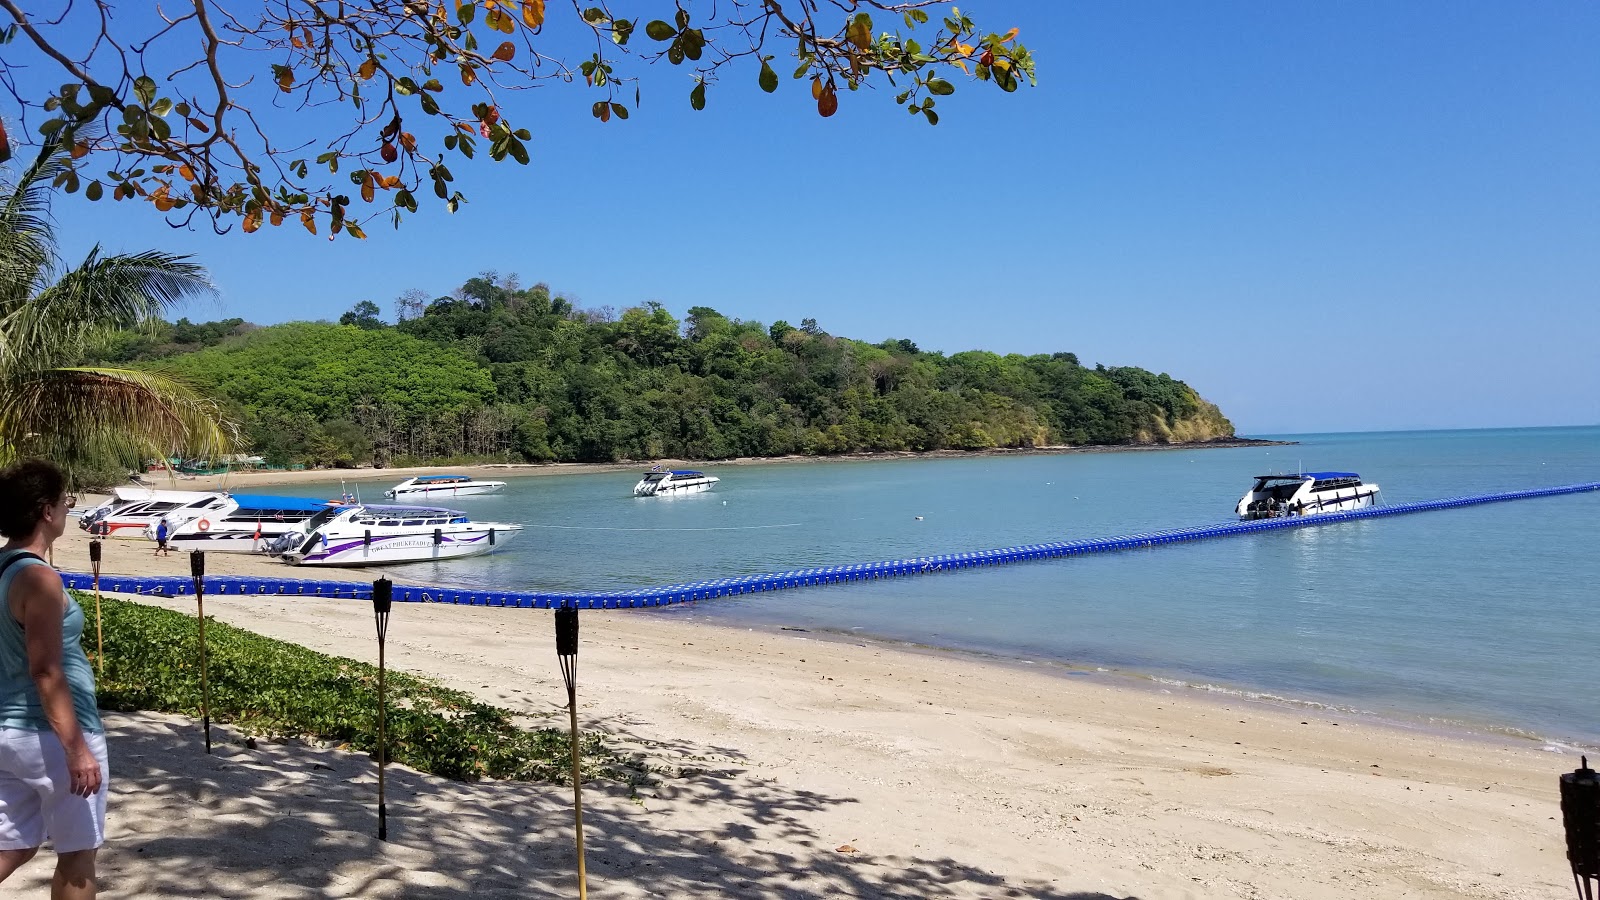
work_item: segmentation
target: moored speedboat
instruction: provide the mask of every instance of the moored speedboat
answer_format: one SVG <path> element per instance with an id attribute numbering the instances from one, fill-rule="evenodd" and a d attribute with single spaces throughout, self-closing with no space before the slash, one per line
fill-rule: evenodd
<path id="1" fill-rule="evenodd" d="M 1248 520 L 1349 511 L 1374 506 L 1379 492 L 1377 484 L 1364 483 L 1356 473 L 1342 472 L 1316 472 L 1281 475 L 1262 475 L 1238 503 L 1236 511 L 1241 519 Z"/>
<path id="2" fill-rule="evenodd" d="M 305 522 L 329 508 L 331 502 L 314 499 L 268 495 L 228 494 L 221 505 L 206 510 L 202 515 L 174 528 L 169 535 L 169 544 L 174 549 L 208 550 L 249 553 L 261 551 L 285 533 L 301 530 Z"/>
<path id="3" fill-rule="evenodd" d="M 284 533 L 267 551 L 295 565 L 353 566 L 418 562 L 468 557 L 488 553 L 503 546 L 524 528 L 518 524 L 472 521 L 465 513 L 448 509 L 428 507 L 358 505 L 329 508 L 307 520 L 300 529 Z"/>
<path id="4" fill-rule="evenodd" d="M 720 479 L 714 476 L 709 476 L 697 471 L 685 470 L 649 471 L 634 487 L 634 496 L 669 496 L 709 491 Z"/>
<path id="5" fill-rule="evenodd" d="M 79 520 L 80 528 L 93 532 L 96 525 L 104 524 L 105 537 L 142 538 L 146 529 L 165 519 L 171 529 L 224 505 L 226 494 L 219 492 L 170 491 L 136 487 L 116 487 L 106 501 L 84 513 Z"/>
<path id="6" fill-rule="evenodd" d="M 404 481 L 385 492 L 385 497 L 399 501 L 408 500 L 427 500 L 494 493 L 505 487 L 506 483 L 502 481 L 481 481 L 465 475 L 446 474 L 418 476 Z"/>

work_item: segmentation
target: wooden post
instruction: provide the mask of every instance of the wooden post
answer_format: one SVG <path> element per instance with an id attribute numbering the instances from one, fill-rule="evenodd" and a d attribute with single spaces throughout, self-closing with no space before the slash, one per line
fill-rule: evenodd
<path id="1" fill-rule="evenodd" d="M 378 740 L 376 749 L 378 769 L 378 839 L 387 841 L 385 789 L 386 743 L 386 721 L 385 646 L 387 629 L 392 603 L 392 582 L 386 578 L 381 578 L 373 583 L 372 597 L 378 640 Z"/>
<path id="2" fill-rule="evenodd" d="M 204 551 L 192 551 L 190 555 L 191 569 L 197 601 L 198 634 L 200 666 L 202 686 L 202 716 L 206 750 L 209 755 L 212 751 L 212 747 L 209 720 L 209 689 L 207 667 L 207 652 L 205 634 L 205 618 L 203 610 L 203 581 L 205 566 Z"/>
<path id="3" fill-rule="evenodd" d="M 571 607 L 562 607 L 555 611 L 557 653 L 567 691 L 570 722 L 570 749 L 574 800 L 579 900 L 586 900 L 586 874 L 582 809 L 582 793 L 581 762 L 576 705 L 576 660 L 579 630 L 578 609 Z"/>

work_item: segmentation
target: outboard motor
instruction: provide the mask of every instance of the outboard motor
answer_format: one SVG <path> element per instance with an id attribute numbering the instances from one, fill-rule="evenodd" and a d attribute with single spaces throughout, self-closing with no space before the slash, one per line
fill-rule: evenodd
<path id="1" fill-rule="evenodd" d="M 291 550 L 304 540 L 306 535 L 297 531 L 290 531 L 280 535 L 265 545 L 264 550 L 269 556 L 276 558 Z"/>

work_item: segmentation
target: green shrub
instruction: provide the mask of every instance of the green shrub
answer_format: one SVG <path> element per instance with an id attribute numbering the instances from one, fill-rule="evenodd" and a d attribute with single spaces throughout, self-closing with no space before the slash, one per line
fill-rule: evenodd
<path id="1" fill-rule="evenodd" d="M 234 725 L 246 734 L 276 739 L 303 737 L 350 745 L 351 749 L 375 753 L 377 745 L 377 668 L 356 660 L 331 656 L 208 619 L 206 628 L 211 719 Z M 565 730 L 520 728 L 512 721 L 515 714 L 424 678 L 390 670 L 386 673 L 388 760 L 451 779 L 569 780 L 570 773 L 569 737 Z M 199 717 L 201 697 L 196 619 L 190 616 L 144 604 L 101 598 L 106 658 L 98 684 L 101 708 L 122 711 L 150 710 Z M 599 734 L 585 733 L 579 738 L 586 777 L 609 777 L 634 783 L 639 777 Z M 79 594 L 78 600 L 92 618 L 93 598 Z"/>

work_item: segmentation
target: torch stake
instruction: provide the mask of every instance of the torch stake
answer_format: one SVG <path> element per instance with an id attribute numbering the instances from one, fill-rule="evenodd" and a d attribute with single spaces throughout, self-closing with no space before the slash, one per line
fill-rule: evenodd
<path id="1" fill-rule="evenodd" d="M 579 898 L 586 900 L 586 875 L 582 807 L 581 763 L 576 705 L 576 662 L 579 628 L 578 609 L 563 606 L 555 611 L 557 651 L 568 698 L 570 722 L 570 750 L 574 796 L 575 824 Z"/>
<path id="2" fill-rule="evenodd" d="M 212 746 L 209 719 L 209 688 L 207 668 L 207 651 L 205 635 L 205 618 L 203 610 L 203 598 L 204 588 L 203 581 L 205 566 L 204 551 L 192 551 L 190 555 L 191 570 L 197 601 L 198 635 L 201 679 L 202 683 L 202 700 L 201 707 L 206 750 L 209 755 L 212 751 Z"/>
<path id="3" fill-rule="evenodd" d="M 377 753 L 378 775 L 378 839 L 387 841 L 385 789 L 386 743 L 386 722 L 385 643 L 392 602 L 392 582 L 385 577 L 373 582 L 372 596 L 378 640 L 378 736 Z"/>
<path id="4" fill-rule="evenodd" d="M 96 667 L 98 675 L 103 678 L 103 633 L 100 590 L 99 584 L 100 570 L 102 558 L 102 542 L 97 539 L 90 542 L 89 550 L 93 576 L 93 587 L 95 599 L 97 642 Z"/>
<path id="5" fill-rule="evenodd" d="M 1572 870 L 1578 897 L 1582 900 L 1596 900 L 1600 895 L 1600 781 L 1595 770 L 1588 768 L 1586 756 L 1577 771 L 1560 776 L 1560 798 L 1567 842 L 1567 854 Z"/>

